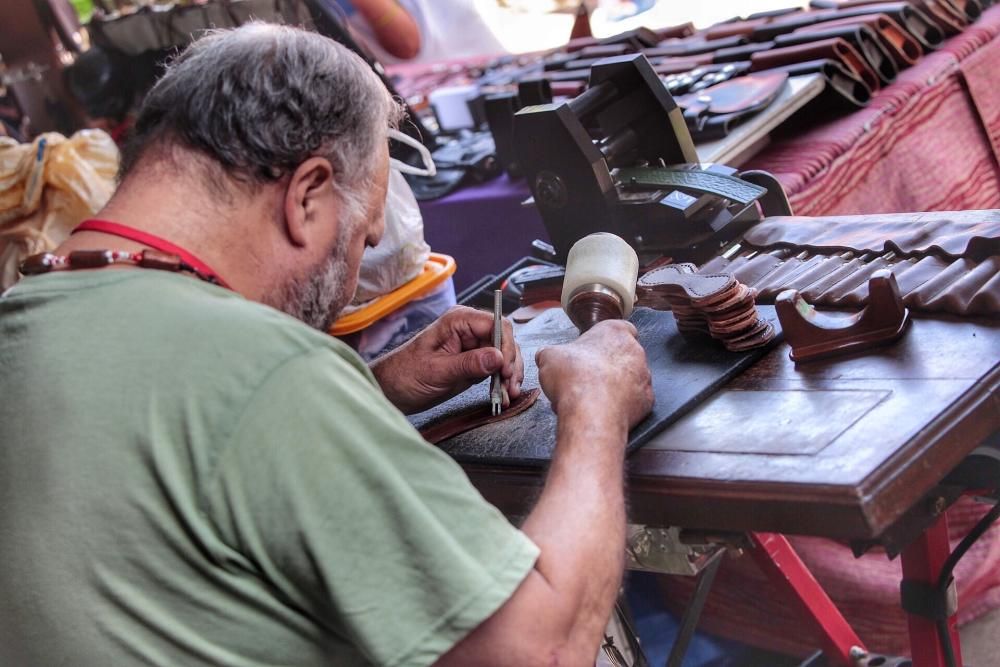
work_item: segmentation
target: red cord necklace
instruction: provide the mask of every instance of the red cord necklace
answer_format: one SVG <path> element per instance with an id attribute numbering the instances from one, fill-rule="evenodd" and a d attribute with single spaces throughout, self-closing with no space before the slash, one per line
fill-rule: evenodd
<path id="1" fill-rule="evenodd" d="M 102 250 L 84 250 L 71 252 L 64 257 L 50 253 L 40 253 L 26 258 L 18 268 L 23 275 L 35 275 L 57 270 L 90 269 L 116 264 L 128 264 L 144 268 L 190 273 L 207 282 L 231 289 L 229 285 L 208 265 L 192 253 L 158 236 L 112 221 L 90 219 L 81 223 L 72 232 L 92 231 L 116 236 L 142 244 L 150 248 L 137 252 Z"/>

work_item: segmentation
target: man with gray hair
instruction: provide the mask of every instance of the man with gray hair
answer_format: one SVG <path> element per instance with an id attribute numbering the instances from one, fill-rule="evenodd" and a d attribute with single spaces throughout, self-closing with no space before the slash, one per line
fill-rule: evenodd
<path id="1" fill-rule="evenodd" d="M 363 61 L 326 38 L 301 30 L 257 24 L 204 37 L 181 55 L 156 85 L 141 110 L 118 190 L 106 208 L 52 253 L 28 259 L 21 269 L 28 276 L 0 298 L 0 662 L 6 665 L 562 665 L 592 664 L 620 582 L 624 539 L 622 460 L 627 431 L 649 411 L 652 398 L 644 354 L 629 323 L 603 322 L 574 342 L 538 354 L 540 382 L 559 416 L 557 450 L 544 491 L 519 531 L 483 500 L 453 460 L 422 440 L 402 415 L 432 406 L 496 371 L 516 399 L 524 371 L 508 324 L 503 350 L 490 347 L 491 315 L 459 307 L 410 342 L 369 366 L 324 331 L 355 290 L 362 251 L 381 237 L 388 170 L 388 133 L 400 110 Z"/>

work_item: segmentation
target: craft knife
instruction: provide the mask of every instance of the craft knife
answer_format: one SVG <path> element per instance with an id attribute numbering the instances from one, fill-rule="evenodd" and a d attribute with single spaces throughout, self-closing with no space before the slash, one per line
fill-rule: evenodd
<path id="1" fill-rule="evenodd" d="M 494 291 L 494 313 L 493 346 L 502 351 L 502 290 L 498 289 Z M 503 393 L 502 380 L 500 370 L 492 375 L 490 391 L 491 405 L 491 415 L 496 416 L 502 412 Z"/>

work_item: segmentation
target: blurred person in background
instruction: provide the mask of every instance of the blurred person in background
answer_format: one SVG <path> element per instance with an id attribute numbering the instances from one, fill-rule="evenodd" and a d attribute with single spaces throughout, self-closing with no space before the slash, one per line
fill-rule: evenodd
<path id="1" fill-rule="evenodd" d="M 428 62 L 502 53 L 504 49 L 475 6 L 475 0 L 326 0 L 337 5 L 344 13 L 348 26 L 381 63 L 388 64 L 404 61 Z"/>

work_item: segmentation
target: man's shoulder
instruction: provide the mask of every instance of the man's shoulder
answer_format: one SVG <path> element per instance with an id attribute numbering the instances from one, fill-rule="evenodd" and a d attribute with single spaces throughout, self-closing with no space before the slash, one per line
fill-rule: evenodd
<path id="1" fill-rule="evenodd" d="M 278 367 L 299 356 L 310 356 L 319 370 L 335 369 L 357 381 L 371 377 L 366 365 L 347 345 L 269 306 L 246 299 L 235 292 L 184 275 L 150 270 L 81 274 L 45 276 L 11 292 L 14 299 L 33 301 L 38 308 L 32 321 L 73 318 L 82 328 L 75 335 L 67 331 L 62 338 L 84 343 L 97 354 L 116 359 L 119 365 L 140 364 L 146 372 L 173 378 L 172 384 L 190 388 L 228 385 L 227 391 L 250 390 Z"/>
<path id="2" fill-rule="evenodd" d="M 233 356 L 253 355 L 262 365 L 269 358 L 288 358 L 320 351 L 330 352 L 332 357 L 359 368 L 365 366 L 348 346 L 325 333 L 314 329 L 296 319 L 269 306 L 246 299 L 226 289 L 169 276 L 174 279 L 161 285 L 148 309 L 158 312 L 152 319 L 162 321 L 173 333 L 187 339 L 197 350 L 208 345 L 221 360 Z M 132 289 L 141 293 L 142 286 L 137 285 Z"/>

